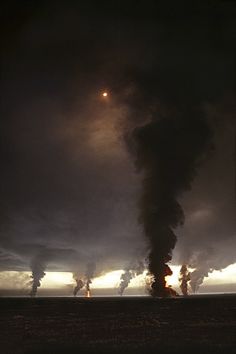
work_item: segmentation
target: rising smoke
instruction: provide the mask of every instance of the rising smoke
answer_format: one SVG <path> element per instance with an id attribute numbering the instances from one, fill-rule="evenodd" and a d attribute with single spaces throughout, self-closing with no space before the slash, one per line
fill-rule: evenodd
<path id="1" fill-rule="evenodd" d="M 121 275 L 119 287 L 118 291 L 119 295 L 121 295 L 122 296 L 125 290 L 129 285 L 130 281 L 137 276 L 141 274 L 142 274 L 145 269 L 144 263 L 140 261 L 135 265 L 128 267 Z"/>
<path id="2" fill-rule="evenodd" d="M 193 293 L 197 293 L 204 280 L 204 278 L 209 276 L 210 273 L 212 273 L 213 269 L 207 269 L 203 267 L 199 266 L 198 269 L 194 270 L 191 274 L 190 277 L 191 277 L 190 284 L 191 288 L 193 292 Z"/>
<path id="3" fill-rule="evenodd" d="M 149 258 L 149 270 L 153 277 L 153 281 L 150 290 L 151 295 L 156 296 L 170 296 L 170 288 L 166 287 L 166 282 L 165 277 L 173 273 L 167 263 L 172 259 L 172 252 L 176 243 L 175 229 L 184 224 L 184 213 L 178 199 L 185 192 L 191 189 L 191 184 L 196 174 L 196 170 L 200 164 L 209 145 L 209 140 L 211 136 L 210 130 L 201 111 L 186 107 L 173 115 L 164 116 L 158 119 L 154 117 L 151 122 L 141 127 L 135 129 L 133 136 L 136 146 L 136 164 L 139 171 L 143 173 L 142 194 L 140 201 L 140 211 L 139 220 L 142 225 L 150 247 Z"/>
<path id="4" fill-rule="evenodd" d="M 180 288 L 182 292 L 183 295 L 186 296 L 188 295 L 188 284 L 191 278 L 190 277 L 190 272 L 188 270 L 187 264 L 186 266 L 185 264 L 181 266 L 179 280 L 180 284 Z"/>
<path id="5" fill-rule="evenodd" d="M 77 278 L 77 277 L 74 273 L 73 277 L 76 283 L 76 285 L 73 290 L 73 295 L 76 296 L 79 291 L 84 287 L 84 283 L 82 279 Z"/>
<path id="6" fill-rule="evenodd" d="M 31 276 L 32 280 L 31 285 L 32 283 L 32 286 L 30 294 L 31 297 L 35 297 L 37 293 L 38 287 L 40 287 L 42 278 L 46 275 L 45 271 L 46 267 L 44 256 L 40 254 L 41 255 L 39 255 L 32 259 L 31 264 L 32 275 Z"/>
<path id="7" fill-rule="evenodd" d="M 216 264 L 214 268 L 212 264 L 211 265 L 212 255 L 212 250 L 206 249 L 204 251 L 200 252 L 195 252 L 191 260 L 191 266 L 194 270 L 190 273 L 190 282 L 189 282 L 191 289 L 193 293 L 197 293 L 198 292 L 200 287 L 203 283 L 205 277 L 208 277 L 210 273 L 212 273 L 214 269 L 219 269 L 220 263 L 219 264 L 217 268 Z"/>
<path id="8" fill-rule="evenodd" d="M 96 264 L 94 262 L 90 262 L 87 264 L 87 268 L 85 274 L 85 280 L 86 278 L 85 286 L 87 295 L 90 295 L 90 284 L 92 283 L 92 279 L 93 279 L 96 268 Z"/>
<path id="9" fill-rule="evenodd" d="M 81 279 L 75 272 L 73 275 L 74 281 L 75 279 L 76 284 L 73 290 L 73 295 L 76 296 L 79 291 L 83 288 L 85 287 L 86 293 L 86 295 L 90 294 L 90 286 L 92 282 L 96 268 L 96 264 L 93 262 L 89 262 L 86 267 L 86 270 L 83 278 Z"/>

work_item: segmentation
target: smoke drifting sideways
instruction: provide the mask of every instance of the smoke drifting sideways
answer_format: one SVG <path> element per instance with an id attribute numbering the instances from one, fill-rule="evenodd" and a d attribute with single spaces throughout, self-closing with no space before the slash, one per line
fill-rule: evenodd
<path id="1" fill-rule="evenodd" d="M 200 111 L 189 108 L 177 113 L 173 116 L 166 116 L 159 119 L 154 119 L 149 123 L 134 130 L 134 142 L 136 145 L 136 165 L 138 170 L 143 173 L 142 194 L 140 201 L 140 210 L 139 221 L 143 226 L 145 235 L 148 241 L 150 247 L 149 258 L 149 271 L 153 276 L 153 280 L 150 291 L 151 295 L 164 297 L 171 296 L 170 288 L 166 286 L 166 282 L 165 277 L 173 273 L 167 263 L 172 259 L 172 252 L 175 246 L 177 238 L 174 232 L 176 228 L 184 223 L 184 212 L 177 199 L 185 192 L 191 189 L 191 184 L 197 172 L 196 172 L 209 146 L 211 134 L 208 124 Z"/>
<path id="2" fill-rule="evenodd" d="M 135 265 L 128 267 L 121 275 L 120 281 L 121 279 L 121 281 L 119 285 L 118 293 L 122 296 L 125 290 L 129 285 L 130 281 L 137 276 L 143 273 L 145 269 L 145 265 L 144 263 L 140 261 Z"/>

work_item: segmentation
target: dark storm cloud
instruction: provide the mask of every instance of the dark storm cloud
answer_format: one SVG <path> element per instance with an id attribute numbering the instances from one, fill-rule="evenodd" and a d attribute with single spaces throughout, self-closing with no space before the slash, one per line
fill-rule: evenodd
<path id="1" fill-rule="evenodd" d="M 224 266 L 234 261 L 222 236 L 234 245 L 235 233 L 233 222 L 234 204 L 225 195 L 233 194 L 233 185 L 227 182 L 233 166 L 232 152 L 233 147 L 232 130 L 234 120 L 232 109 L 228 113 L 226 105 L 217 119 L 212 118 L 218 103 L 234 92 L 235 78 L 234 55 L 235 31 L 234 27 L 235 7 L 230 3 L 223 4 L 219 2 L 187 7 L 153 2 L 132 6 L 132 2 L 121 3 L 115 8 L 108 2 L 102 2 L 97 6 L 91 4 L 83 5 L 67 4 L 54 6 L 43 2 L 41 6 L 27 6 L 27 12 L 15 7 L 9 8 L 5 23 L 12 22 L 12 29 L 6 24 L 3 45 L 3 60 L 1 140 L 1 217 L 0 262 L 2 269 L 28 268 L 32 259 L 44 249 L 49 251 L 48 267 L 56 269 L 70 269 L 77 272 L 81 266 L 84 274 L 87 262 L 96 261 L 98 271 L 124 266 L 143 250 L 144 256 L 147 246 L 142 236 L 142 230 L 137 221 L 137 202 L 140 192 L 140 176 L 135 174 L 132 158 L 127 151 L 123 136 L 127 138 L 136 126 L 142 125 L 153 117 L 178 114 L 186 107 L 201 107 L 206 117 L 211 118 L 210 125 L 215 134 L 215 152 L 199 173 L 192 190 L 183 202 L 186 216 L 186 226 L 179 230 L 180 241 L 175 259 L 182 261 L 184 254 L 214 248 L 215 258 L 224 253 Z M 105 103 L 98 95 L 103 88 L 112 94 Z M 194 216 L 197 212 L 206 215 L 200 221 Z M 224 133 L 225 144 L 221 142 L 220 134 Z M 227 166 L 223 165 L 225 158 L 229 158 Z M 228 126 L 221 124 L 224 120 L 229 121 Z M 204 108 L 209 101 L 209 109 Z"/>

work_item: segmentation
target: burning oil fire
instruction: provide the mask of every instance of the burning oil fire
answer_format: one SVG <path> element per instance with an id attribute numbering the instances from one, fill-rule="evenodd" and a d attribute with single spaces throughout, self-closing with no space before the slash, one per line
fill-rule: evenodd
<path id="1" fill-rule="evenodd" d="M 165 275 L 163 283 L 159 284 L 155 280 L 154 276 L 150 276 L 146 278 L 146 283 L 149 293 L 154 296 L 161 297 L 176 297 L 180 295 L 174 290 L 170 284 L 168 284 L 168 279 L 172 274 L 172 272 L 169 266 L 166 265 Z M 159 295 L 153 295 L 156 291 L 158 294 Z"/>
<path id="2" fill-rule="evenodd" d="M 86 295 L 85 296 L 86 298 L 90 298 L 91 297 L 91 293 L 90 289 L 91 279 L 88 279 L 86 283 Z"/>
<path id="3" fill-rule="evenodd" d="M 165 277 L 165 297 L 175 297 L 180 295 L 173 289 L 171 284 L 168 284 L 168 279 L 169 275 Z"/>
<path id="4" fill-rule="evenodd" d="M 90 290 L 87 290 L 86 293 L 86 298 L 90 298 L 91 297 L 91 293 Z"/>

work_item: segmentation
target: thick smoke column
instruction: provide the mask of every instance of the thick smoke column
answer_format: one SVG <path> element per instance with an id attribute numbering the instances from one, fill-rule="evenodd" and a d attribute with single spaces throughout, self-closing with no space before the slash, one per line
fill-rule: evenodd
<path id="1" fill-rule="evenodd" d="M 79 291 L 84 287 L 84 283 L 80 278 L 79 280 L 75 274 L 74 276 L 73 276 L 76 283 L 76 287 L 75 285 L 73 292 L 73 295 L 76 296 Z"/>
<path id="2" fill-rule="evenodd" d="M 131 280 L 135 277 L 143 273 L 143 272 L 145 268 L 143 262 L 139 262 L 135 267 L 130 267 L 123 272 L 120 279 L 121 280 L 118 291 L 119 295 L 123 296 L 124 291 L 128 286 Z"/>
<path id="3" fill-rule="evenodd" d="M 190 272 L 188 270 L 187 265 L 183 264 L 180 270 L 180 275 L 179 279 L 180 283 L 180 288 L 181 290 L 183 295 L 186 296 L 188 295 L 188 283 L 190 280 Z"/>
<path id="4" fill-rule="evenodd" d="M 140 214 L 139 219 L 144 228 L 144 232 L 148 240 L 150 249 L 149 258 L 149 270 L 153 277 L 150 292 L 152 296 L 170 296 L 170 288 L 166 287 L 165 277 L 172 273 L 167 263 L 171 260 L 176 241 L 175 229 L 184 223 L 184 212 L 178 201 L 178 199 L 183 193 L 191 188 L 191 184 L 196 173 L 196 170 L 202 159 L 207 147 L 210 136 L 210 132 L 207 124 L 200 111 L 186 108 L 181 112 L 170 116 L 154 119 L 149 123 L 134 130 L 134 139 L 136 146 L 136 164 L 138 169 L 143 173 L 142 194 L 140 201 Z"/>
<path id="5" fill-rule="evenodd" d="M 46 265 L 44 261 L 42 256 L 38 256 L 34 258 L 31 263 L 32 275 L 31 274 L 32 282 L 32 288 L 30 294 L 31 298 L 32 297 L 36 296 L 38 287 L 40 287 L 42 278 L 44 277 L 46 273 L 44 272 L 46 268 Z"/>

